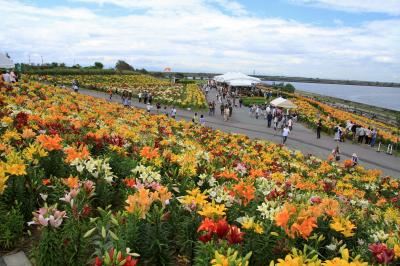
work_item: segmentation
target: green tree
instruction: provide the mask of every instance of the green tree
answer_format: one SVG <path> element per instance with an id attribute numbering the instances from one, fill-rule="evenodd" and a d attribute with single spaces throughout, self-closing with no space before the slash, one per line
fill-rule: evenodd
<path id="1" fill-rule="evenodd" d="M 100 62 L 95 62 L 94 65 L 95 68 L 98 69 L 103 69 L 104 65 Z"/>
<path id="2" fill-rule="evenodd" d="M 126 70 L 130 71 L 134 71 L 134 68 L 126 62 L 122 60 L 118 60 L 115 66 L 116 70 L 121 71 Z"/>
<path id="3" fill-rule="evenodd" d="M 287 92 L 292 93 L 295 91 L 295 88 L 292 84 L 288 83 L 283 86 L 283 90 Z"/>

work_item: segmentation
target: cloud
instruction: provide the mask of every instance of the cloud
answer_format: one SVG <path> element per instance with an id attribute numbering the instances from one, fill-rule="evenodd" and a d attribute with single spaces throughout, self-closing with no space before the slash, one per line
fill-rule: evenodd
<path id="1" fill-rule="evenodd" d="M 224 5 L 228 1 L 210 0 L 189 0 L 185 1 L 171 0 L 124 1 L 110 0 L 79 0 L 95 2 L 96 8 L 83 8 L 77 1 L 54 7 L 40 7 L 18 1 L 0 1 L 2 8 L 3 30 L 0 34 L 0 51 L 8 51 L 16 62 L 27 62 L 30 54 L 32 61 L 40 62 L 42 55 L 45 62 L 55 61 L 70 64 L 74 62 L 87 65 L 99 60 L 108 66 L 113 66 L 118 59 L 126 60 L 135 67 L 144 67 L 151 70 L 161 70 L 168 66 L 177 71 L 197 71 L 214 72 L 237 71 L 262 73 L 266 74 L 351 79 L 399 81 L 399 70 L 400 55 L 398 51 L 400 40 L 400 19 L 367 22 L 357 27 L 347 27 L 341 24 L 334 27 L 322 27 L 279 18 L 257 18 L 241 6 Z M 121 9 L 121 15 L 113 17 L 105 14 L 109 4 Z"/>
<path id="2" fill-rule="evenodd" d="M 337 10 L 349 12 L 354 12 L 361 13 L 365 12 L 374 13 L 383 13 L 396 16 L 400 15 L 400 0 L 288 0 L 294 3 L 312 6 Z"/>

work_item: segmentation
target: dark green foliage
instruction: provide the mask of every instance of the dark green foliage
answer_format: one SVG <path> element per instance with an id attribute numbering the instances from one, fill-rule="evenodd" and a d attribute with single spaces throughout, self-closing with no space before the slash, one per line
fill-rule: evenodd
<path id="1" fill-rule="evenodd" d="M 215 245 L 211 242 L 203 243 L 199 241 L 196 244 L 195 253 L 195 257 L 193 265 L 198 266 L 209 266 L 211 261 L 214 257 L 215 253 Z"/>
<path id="2" fill-rule="evenodd" d="M 43 177 L 43 170 L 36 168 L 27 168 L 27 175 L 23 176 L 14 176 L 9 178 L 8 182 L 8 186 L 4 192 L 2 196 L 2 201 L 6 204 L 12 205 L 15 201 L 21 203 L 20 210 L 24 217 L 26 221 L 30 220 L 32 217 L 32 212 L 37 209 L 38 204 L 38 200 L 41 192 L 40 187 Z"/>
<path id="3" fill-rule="evenodd" d="M 130 71 L 134 71 L 134 69 L 131 65 L 126 62 L 122 60 L 118 60 L 115 66 L 116 70 L 121 71 L 126 70 Z"/>
<path id="4" fill-rule="evenodd" d="M 84 234 L 89 228 L 88 222 L 82 221 L 75 219 L 66 219 L 65 224 L 62 230 L 62 245 L 63 255 L 68 266 L 69 265 L 84 265 L 87 261 L 90 256 L 88 239 L 83 238 Z"/>
<path id="5" fill-rule="evenodd" d="M 69 265 L 64 263 L 63 258 L 64 258 L 63 253 L 62 242 L 61 235 L 54 229 L 49 227 L 44 229 L 42 233 L 41 238 L 37 252 L 37 262 L 36 260 L 38 266 L 44 266 L 65 265 Z"/>
<path id="6" fill-rule="evenodd" d="M 139 233 L 140 223 L 139 217 L 135 214 L 129 214 L 127 215 L 125 223 L 121 229 L 122 233 L 123 231 L 122 237 L 124 238 L 126 246 L 127 247 L 134 251 L 139 251 L 138 240 L 142 237 Z"/>
<path id="7" fill-rule="evenodd" d="M 277 256 L 273 251 L 276 245 L 276 237 L 270 235 L 268 230 L 263 234 L 258 234 L 252 231 L 246 231 L 245 238 L 243 248 L 243 254 L 247 254 L 249 251 L 253 254 L 250 259 L 250 265 L 265 265 L 266 261 L 273 259 L 280 258 L 279 255 Z"/>
<path id="8" fill-rule="evenodd" d="M 288 83 L 283 86 L 283 90 L 287 92 L 292 93 L 295 91 L 295 88 L 292 84 Z"/>
<path id="9" fill-rule="evenodd" d="M 178 80 L 177 83 L 184 84 L 196 84 L 196 81 L 194 80 Z"/>
<path id="10" fill-rule="evenodd" d="M 103 69 L 104 65 L 100 62 L 95 62 L 94 65 L 95 68 L 98 69 Z"/>
<path id="11" fill-rule="evenodd" d="M 123 157 L 114 152 L 110 154 L 110 157 L 109 164 L 112 169 L 113 173 L 117 176 L 121 178 L 125 178 L 131 176 L 132 172 L 130 171 L 133 169 L 137 166 L 137 162 L 131 158 L 127 157 Z"/>
<path id="12" fill-rule="evenodd" d="M 93 206 L 98 207 L 100 207 L 104 209 L 108 206 L 113 204 L 115 201 L 115 189 L 108 184 L 104 179 L 98 179 L 96 183 L 95 193 L 95 197 L 93 201 Z"/>
<path id="13" fill-rule="evenodd" d="M 194 258 L 194 251 L 195 245 L 197 241 L 197 229 L 200 222 L 200 218 L 193 215 L 188 214 L 188 212 L 182 209 L 179 209 L 179 206 L 170 206 L 177 211 L 171 212 L 171 224 L 176 225 L 173 227 L 174 243 L 175 241 L 177 251 L 179 254 L 184 256 L 192 261 Z"/>
<path id="14" fill-rule="evenodd" d="M 40 166 L 44 169 L 44 173 L 46 177 L 54 176 L 63 177 L 68 177 L 69 171 L 68 173 L 69 170 L 67 166 L 64 162 L 64 153 L 61 151 L 52 150 L 54 151 L 49 152 L 49 156 L 40 159 Z"/>
<path id="15" fill-rule="evenodd" d="M 254 104 L 258 105 L 262 105 L 266 103 L 266 99 L 263 97 L 245 97 L 247 98 L 243 98 L 243 105 L 246 106 L 250 106 Z"/>
<path id="16" fill-rule="evenodd" d="M 22 235 L 24 227 L 24 219 L 23 215 L 20 210 L 21 203 L 16 202 L 11 209 L 4 204 L 5 203 L 0 202 L 0 249 L 10 249 L 17 246 L 19 239 Z"/>
<path id="17" fill-rule="evenodd" d="M 156 204 L 152 209 L 147 215 L 146 222 L 141 223 L 140 228 L 139 250 L 141 257 L 141 261 L 144 261 L 148 265 L 173 265 L 172 257 L 172 244 L 170 240 L 173 225 L 164 220 L 163 209 Z"/>

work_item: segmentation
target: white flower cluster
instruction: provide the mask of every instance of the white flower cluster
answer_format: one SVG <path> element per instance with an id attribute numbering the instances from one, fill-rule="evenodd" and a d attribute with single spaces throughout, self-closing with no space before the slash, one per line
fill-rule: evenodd
<path id="1" fill-rule="evenodd" d="M 211 199 L 218 203 L 218 204 L 225 203 L 226 207 L 228 207 L 232 206 L 234 199 L 235 198 L 231 196 L 227 190 L 225 190 L 223 186 L 216 186 L 211 188 L 207 191 Z"/>
<path id="2" fill-rule="evenodd" d="M 281 205 L 276 201 L 268 201 L 263 203 L 257 207 L 257 210 L 261 213 L 261 217 L 264 219 L 273 221 L 274 220 L 277 213 L 282 210 L 282 205 Z"/>
<path id="3" fill-rule="evenodd" d="M 276 183 L 272 180 L 268 180 L 268 179 L 262 177 L 258 177 L 256 180 L 256 184 L 257 190 L 261 191 L 265 197 L 267 195 L 275 189 L 279 189 L 279 188 Z"/>
<path id="4" fill-rule="evenodd" d="M 140 164 L 137 166 L 132 171 L 132 173 L 140 175 L 137 177 L 145 184 L 150 184 L 154 182 L 159 183 L 160 183 L 161 179 L 161 175 L 157 172 L 153 171 L 152 167 L 147 167 Z"/>
<path id="5" fill-rule="evenodd" d="M 209 153 L 203 150 L 201 150 L 196 153 L 196 158 L 198 162 L 202 162 L 203 161 L 208 163 L 210 160 L 210 158 Z"/>
<path id="6" fill-rule="evenodd" d="M 350 204 L 354 206 L 357 206 L 363 209 L 367 209 L 370 205 L 371 204 L 367 201 L 369 200 L 363 199 L 359 199 L 361 200 L 355 199 L 357 200 L 354 199 L 350 200 Z"/>
<path id="7" fill-rule="evenodd" d="M 389 234 L 387 234 L 382 230 L 380 230 L 375 232 L 371 231 L 371 238 L 372 238 L 374 242 L 380 242 L 384 243 L 389 237 Z"/>
<path id="8" fill-rule="evenodd" d="M 111 168 L 109 164 L 108 159 L 94 159 L 90 157 L 86 160 L 78 159 L 74 160 L 70 165 L 75 166 L 78 172 L 81 173 L 85 170 L 90 173 L 93 177 L 98 178 L 102 178 L 106 180 L 106 182 L 110 183 L 114 180 L 113 179 L 115 176 L 111 170 Z"/>

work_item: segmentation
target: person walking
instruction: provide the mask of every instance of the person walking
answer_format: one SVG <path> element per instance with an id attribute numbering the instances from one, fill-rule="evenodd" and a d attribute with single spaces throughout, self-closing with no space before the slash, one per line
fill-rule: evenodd
<path id="1" fill-rule="evenodd" d="M 192 122 L 196 124 L 198 123 L 198 117 L 197 113 L 195 113 L 192 119 Z"/>
<path id="2" fill-rule="evenodd" d="M 377 135 L 377 130 L 374 128 L 371 133 L 371 137 L 370 146 L 373 147 L 374 147 L 376 141 Z"/>
<path id="3" fill-rule="evenodd" d="M 229 108 L 227 105 L 224 110 L 224 121 L 228 121 L 229 117 Z"/>
<path id="4" fill-rule="evenodd" d="M 365 144 L 368 144 L 369 146 L 372 136 L 372 132 L 370 127 L 368 127 L 367 129 L 366 127 L 365 134 Z"/>
<path id="5" fill-rule="evenodd" d="M 221 116 L 224 116 L 224 113 L 225 107 L 223 103 L 221 103 L 220 108 L 220 109 Z"/>
<path id="6" fill-rule="evenodd" d="M 243 100 L 240 96 L 239 101 L 239 108 L 241 108 L 243 103 Z"/>
<path id="7" fill-rule="evenodd" d="M 141 103 L 143 94 L 141 93 L 143 92 L 139 92 L 138 95 L 138 99 L 140 104 Z"/>
<path id="8" fill-rule="evenodd" d="M 340 150 L 338 144 L 335 149 L 331 151 L 333 152 L 331 153 L 334 160 L 336 161 L 340 161 Z"/>
<path id="9" fill-rule="evenodd" d="M 201 115 L 199 120 L 201 125 L 204 126 L 205 126 L 205 120 L 204 115 Z"/>
<path id="10" fill-rule="evenodd" d="M 341 130 L 339 125 L 335 127 L 335 131 L 334 138 L 335 141 L 339 142 L 341 137 L 340 138 L 341 134 Z"/>
<path id="11" fill-rule="evenodd" d="M 174 106 L 171 110 L 171 117 L 174 119 L 176 119 L 176 112 L 177 112 L 175 107 Z"/>
<path id="12" fill-rule="evenodd" d="M 75 78 L 72 82 L 72 86 L 73 90 L 77 93 L 79 90 L 79 84 L 77 80 Z"/>
<path id="13" fill-rule="evenodd" d="M 277 130 L 279 119 L 278 121 L 278 116 L 275 116 L 273 122 L 274 120 L 274 130 L 276 131 Z"/>
<path id="14" fill-rule="evenodd" d="M 287 123 L 290 130 L 291 132 L 293 128 L 293 121 L 291 117 L 289 117 L 289 119 Z"/>
<path id="15" fill-rule="evenodd" d="M 289 134 L 290 132 L 290 130 L 287 125 L 283 128 L 282 135 L 282 143 L 284 146 L 286 142 Z"/>
<path id="16" fill-rule="evenodd" d="M 108 90 L 109 98 L 110 102 L 112 100 L 113 92 L 111 88 Z"/>
<path id="17" fill-rule="evenodd" d="M 146 106 L 146 109 L 148 113 L 150 113 L 152 109 L 152 107 L 150 103 L 148 102 Z"/>
<path id="18" fill-rule="evenodd" d="M 271 112 L 270 111 L 267 115 L 267 125 L 269 129 L 271 126 L 271 124 L 273 117 Z"/>
<path id="19" fill-rule="evenodd" d="M 255 118 L 258 119 L 260 114 L 260 109 L 258 105 L 256 107 L 255 114 Z"/>
<path id="20" fill-rule="evenodd" d="M 358 142 L 362 144 L 365 136 L 365 129 L 362 127 L 360 127 L 359 133 Z"/>
<path id="21" fill-rule="evenodd" d="M 127 107 L 130 108 L 131 107 L 132 99 L 132 94 L 130 91 L 128 94 L 127 100 L 128 99 L 127 103 Z"/>
<path id="22" fill-rule="evenodd" d="M 317 139 L 320 139 L 321 137 L 322 123 L 320 119 L 317 124 Z"/>

